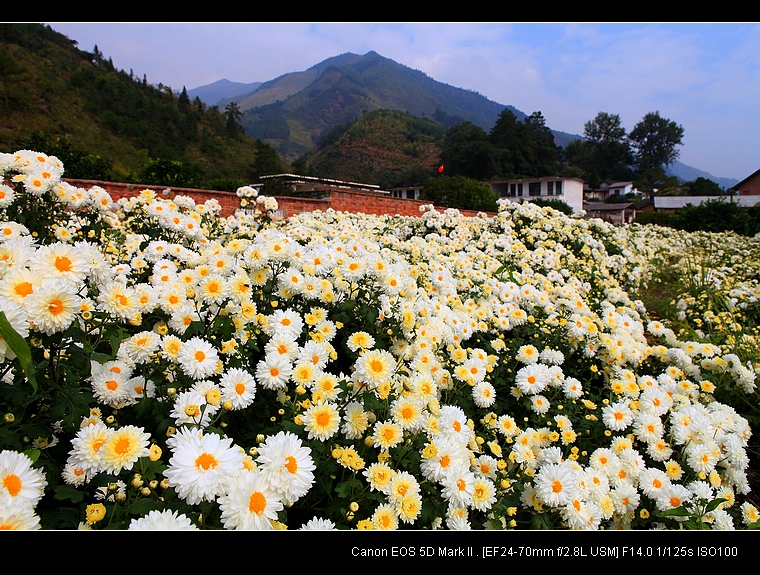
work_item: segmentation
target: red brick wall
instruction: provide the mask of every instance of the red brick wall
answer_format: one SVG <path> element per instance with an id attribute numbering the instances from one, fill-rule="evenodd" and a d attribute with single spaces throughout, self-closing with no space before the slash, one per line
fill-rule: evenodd
<path id="1" fill-rule="evenodd" d="M 738 189 L 740 195 L 760 195 L 760 172 L 757 172 L 751 177 L 746 180 Z"/>
<path id="2" fill-rule="evenodd" d="M 286 217 L 302 212 L 325 211 L 329 208 L 339 212 L 363 213 L 377 215 L 385 215 L 420 216 L 420 206 L 429 203 L 421 200 L 398 198 L 378 193 L 340 190 L 332 190 L 328 198 L 316 199 L 280 196 L 275 196 L 281 214 Z M 202 203 L 214 197 L 222 207 L 221 215 L 225 217 L 234 214 L 239 206 L 239 198 L 232 192 L 171 187 L 142 185 L 86 180 L 64 179 L 76 187 L 87 188 L 97 185 L 106 190 L 114 200 L 137 195 L 144 189 L 154 190 L 159 196 L 168 189 L 172 195 L 184 195 L 193 198 L 196 203 Z M 474 216 L 477 212 L 469 210 L 460 210 L 463 215 Z"/>

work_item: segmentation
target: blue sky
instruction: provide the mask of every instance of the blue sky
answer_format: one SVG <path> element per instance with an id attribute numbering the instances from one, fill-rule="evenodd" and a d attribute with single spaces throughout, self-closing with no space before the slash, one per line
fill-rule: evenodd
<path id="1" fill-rule="evenodd" d="M 656 111 L 685 128 L 679 161 L 719 177 L 743 179 L 760 168 L 760 23 L 291 23 L 47 23 L 76 42 L 80 49 L 91 51 L 95 45 L 118 67 L 152 83 L 191 89 L 223 79 L 244 83 L 267 81 L 286 73 L 304 70 L 330 57 L 347 52 L 362 54 L 372 50 L 399 63 L 421 71 L 436 80 L 479 93 L 500 104 L 512 105 L 528 114 L 540 110 L 550 128 L 582 135 L 584 124 L 601 112 L 619 115 L 625 128 L 630 131 L 647 113 Z"/>

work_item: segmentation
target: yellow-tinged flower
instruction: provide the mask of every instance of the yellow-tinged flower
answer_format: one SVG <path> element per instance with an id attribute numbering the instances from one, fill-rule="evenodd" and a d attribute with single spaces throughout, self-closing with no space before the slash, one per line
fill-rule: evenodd
<path id="1" fill-rule="evenodd" d="M 150 460 L 154 462 L 159 460 L 162 454 L 161 448 L 156 444 L 152 444 L 149 449 L 149 454 L 148 456 Z"/>
<path id="2" fill-rule="evenodd" d="M 92 525 L 104 519 L 106 512 L 106 507 L 101 503 L 94 503 L 96 504 L 91 504 L 86 507 L 85 516 L 86 514 L 86 521 L 88 525 Z"/>

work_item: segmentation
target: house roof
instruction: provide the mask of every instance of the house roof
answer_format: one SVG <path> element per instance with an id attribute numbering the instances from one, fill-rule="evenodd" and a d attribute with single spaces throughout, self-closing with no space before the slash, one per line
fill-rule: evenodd
<path id="1" fill-rule="evenodd" d="M 760 201 L 760 196 L 654 196 L 653 201 L 655 209 L 679 209 L 684 207 L 689 204 L 696 206 L 708 201 L 715 200 L 722 200 L 728 202 L 732 202 L 742 206 L 749 207 L 754 205 Z"/>
<path id="2" fill-rule="evenodd" d="M 759 169 L 753 173 L 749 176 L 744 179 L 731 188 L 732 190 L 736 190 L 750 180 L 760 175 L 760 169 Z"/>

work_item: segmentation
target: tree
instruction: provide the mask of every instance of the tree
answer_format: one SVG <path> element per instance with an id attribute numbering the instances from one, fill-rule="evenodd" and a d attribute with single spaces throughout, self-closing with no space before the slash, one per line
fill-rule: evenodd
<path id="1" fill-rule="evenodd" d="M 226 127 L 229 135 L 235 137 L 240 134 L 243 130 L 242 126 L 240 122 L 243 115 L 241 110 L 236 102 L 230 102 L 225 108 Z"/>
<path id="2" fill-rule="evenodd" d="M 566 165 L 579 167 L 583 172 L 583 178 L 594 187 L 603 181 L 629 180 L 633 179 L 633 173 L 631 167 L 633 160 L 632 151 L 619 115 L 599 112 L 595 118 L 584 125 L 584 139 L 571 141 L 564 149 Z"/>
<path id="3" fill-rule="evenodd" d="M 190 103 L 190 100 L 185 86 L 184 85 L 182 91 L 178 97 L 178 105 L 182 107 L 189 107 Z"/>
<path id="4" fill-rule="evenodd" d="M 471 122 L 466 121 L 448 130 L 441 151 L 440 158 L 447 171 L 453 174 L 476 179 L 487 179 L 493 175 L 494 169 L 494 150 L 485 131 Z"/>
<path id="5" fill-rule="evenodd" d="M 637 173 L 633 181 L 634 185 L 637 189 L 650 194 L 657 192 L 661 195 L 676 195 L 676 191 L 679 187 L 679 182 L 677 177 L 673 176 L 667 176 L 663 167 L 653 167 Z"/>
<path id="6" fill-rule="evenodd" d="M 262 141 L 256 139 L 256 154 L 253 168 L 256 177 L 281 173 L 285 170 L 284 169 L 282 162 L 275 149 Z"/>
<path id="7" fill-rule="evenodd" d="M 537 177 L 556 174 L 560 168 L 562 152 L 560 147 L 555 143 L 553 134 L 546 124 L 545 119 L 540 111 L 537 111 L 525 118 L 526 134 L 529 143 L 530 169 L 525 175 Z"/>
<path id="8" fill-rule="evenodd" d="M 554 141 L 553 135 L 540 111 L 534 112 L 525 118 L 523 122 L 519 122 L 515 114 L 509 109 L 505 107 L 489 134 L 489 139 L 494 157 L 492 177 L 535 177 L 558 174 L 561 164 L 562 150 Z"/>
<path id="9" fill-rule="evenodd" d="M 530 158 L 528 142 L 525 136 L 526 132 L 525 124 L 518 121 L 517 117 L 509 108 L 505 108 L 502 112 L 489 133 L 489 140 L 494 149 L 495 156 L 494 177 L 510 177 L 527 175 L 530 170 Z"/>
<path id="10" fill-rule="evenodd" d="M 686 195 L 693 196 L 717 196 L 724 195 L 723 189 L 715 182 L 709 179 L 703 177 L 699 177 L 690 182 L 686 182 L 683 186 L 686 192 Z"/>
<path id="11" fill-rule="evenodd" d="M 432 202 L 436 206 L 491 212 L 498 212 L 497 198 L 488 185 L 463 176 L 442 176 L 429 178 L 424 186 L 421 199 Z"/>
<path id="12" fill-rule="evenodd" d="M 683 127 L 668 119 L 661 117 L 658 111 L 648 113 L 633 129 L 629 134 L 629 139 L 633 150 L 635 167 L 639 173 L 655 168 L 666 168 L 678 159 L 679 151 L 676 146 L 681 145 L 684 132 Z"/>

